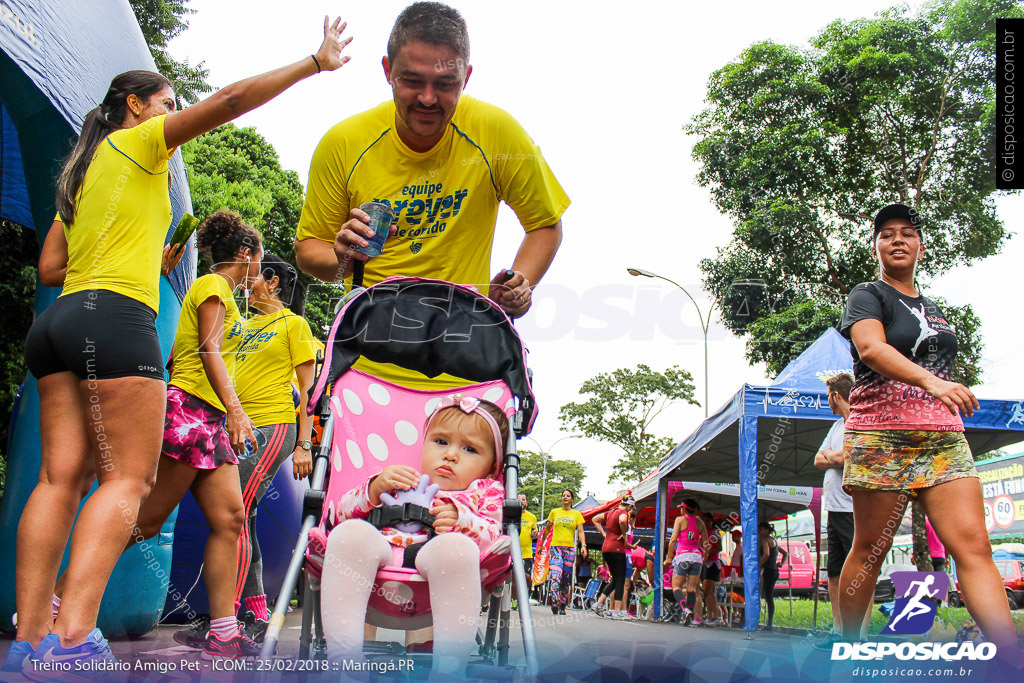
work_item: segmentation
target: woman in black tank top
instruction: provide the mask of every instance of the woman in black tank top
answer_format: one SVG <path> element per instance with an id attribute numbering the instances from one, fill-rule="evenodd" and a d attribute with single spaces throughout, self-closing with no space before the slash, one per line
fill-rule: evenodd
<path id="1" fill-rule="evenodd" d="M 767 608 L 767 616 L 764 631 L 772 631 L 772 626 L 775 608 L 774 601 L 774 588 L 779 576 L 779 563 L 785 561 L 786 551 L 780 548 L 773 534 L 773 528 L 766 522 L 761 522 L 758 527 L 759 537 L 759 564 L 762 570 L 762 585 L 761 589 L 762 597 L 766 602 Z"/>

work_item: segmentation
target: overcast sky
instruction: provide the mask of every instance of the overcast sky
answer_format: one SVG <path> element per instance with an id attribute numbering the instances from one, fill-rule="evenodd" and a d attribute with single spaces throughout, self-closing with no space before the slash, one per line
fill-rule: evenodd
<path id="1" fill-rule="evenodd" d="M 463 13 L 469 26 L 473 72 L 466 93 L 507 109 L 533 137 L 573 203 L 563 218 L 565 241 L 535 298 L 534 310 L 517 326 L 528 345 L 541 413 L 532 436 L 546 449 L 563 436 L 557 417 L 559 406 L 577 399 L 579 384 L 596 374 L 645 362 L 658 371 L 676 363 L 693 373 L 697 398 L 704 397 L 703 337 L 693 304 L 669 283 L 628 276 L 626 267 L 641 267 L 677 281 L 693 294 L 705 315 L 710 302 L 701 288 L 698 262 L 728 242 L 733 225 L 711 205 L 708 191 L 695 184 L 697 169 L 689 154 L 695 141 L 681 129 L 703 107 L 707 77 L 757 40 L 802 45 L 832 20 L 869 16 L 896 3 L 887 1 L 737 1 L 728 3 L 531 1 L 491 2 L 450 2 Z M 408 2 L 325 3 L 318 0 L 191 0 L 190 28 L 169 45 L 174 58 L 207 63 L 211 83 L 218 87 L 303 57 L 320 45 L 324 13 L 348 19 L 352 61 L 339 71 L 309 79 L 237 123 L 256 127 L 277 149 L 284 167 L 297 171 L 305 186 L 311 154 L 323 133 L 335 123 L 391 97 L 380 63 L 394 18 Z M 1024 398 L 1016 278 L 1024 259 L 1024 240 L 1015 235 L 999 255 L 926 284 L 925 289 L 956 304 L 972 303 L 982 320 L 985 342 L 983 383 L 976 391 L 981 398 Z M 711 411 L 726 401 L 745 383 L 765 382 L 765 368 L 746 364 L 743 344 L 714 320 L 708 337 Z M 569 438 L 552 448 L 553 457 L 578 459 L 588 468 L 583 490 L 604 499 L 621 488 L 607 481 L 619 449 L 593 440 Z M 523 234 L 511 209 L 501 207 L 491 272 L 510 264 Z M 653 431 L 679 441 L 696 429 L 705 414 L 702 407 L 677 406 L 657 418 Z M 1012 233 L 1024 222 L 1024 200 L 1016 196 L 998 199 L 1000 215 Z M 528 439 L 520 448 L 538 449 Z"/>

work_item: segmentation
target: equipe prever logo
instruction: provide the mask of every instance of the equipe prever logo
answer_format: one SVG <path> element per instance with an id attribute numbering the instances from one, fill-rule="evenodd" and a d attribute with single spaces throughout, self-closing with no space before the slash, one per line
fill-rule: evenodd
<path id="1" fill-rule="evenodd" d="M 887 635 L 921 635 L 927 633 L 933 625 L 939 601 L 946 599 L 949 586 L 949 577 L 943 572 L 893 572 L 891 576 L 897 597 L 889 622 L 881 633 Z M 833 643 L 831 660 L 876 660 L 892 654 L 901 660 L 988 660 L 996 655 L 996 645 L 987 642 L 978 644 L 969 641 L 964 643 L 952 642 L 893 642 Z"/>

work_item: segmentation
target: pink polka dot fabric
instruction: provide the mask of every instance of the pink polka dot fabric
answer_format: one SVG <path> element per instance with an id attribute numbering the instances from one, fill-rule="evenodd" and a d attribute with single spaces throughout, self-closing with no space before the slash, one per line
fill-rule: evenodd
<path id="1" fill-rule="evenodd" d="M 512 393 L 503 381 L 498 380 L 438 391 L 415 390 L 390 383 L 354 369 L 344 374 L 335 384 L 330 399 L 331 410 L 335 420 L 330 456 L 330 470 L 324 513 L 329 526 L 336 524 L 335 511 L 340 497 L 389 465 L 402 464 L 418 468 L 422 451 L 423 430 L 426 420 L 444 396 L 459 393 L 489 401 L 498 406 L 511 418 L 516 408 Z"/>

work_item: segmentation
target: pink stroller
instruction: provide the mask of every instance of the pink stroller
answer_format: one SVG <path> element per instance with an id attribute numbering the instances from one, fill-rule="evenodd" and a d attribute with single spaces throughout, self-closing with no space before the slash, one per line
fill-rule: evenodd
<path id="1" fill-rule="evenodd" d="M 503 459 L 504 488 L 503 527 L 505 535 L 517 540 L 521 508 L 517 498 L 518 468 L 515 439 L 528 433 L 536 414 L 522 342 L 504 312 L 472 288 L 434 280 L 411 278 L 390 278 L 351 297 L 338 314 L 329 335 L 324 362 L 309 403 L 326 423 L 315 463 L 312 486 L 305 496 L 303 528 L 265 637 L 261 658 L 272 657 L 283 623 L 288 600 L 297 582 L 304 554 L 314 557 L 306 572 L 313 582 L 319 578 L 318 556 L 323 557 L 322 531 L 309 536 L 312 529 L 334 526 L 337 503 L 345 493 L 389 464 L 419 465 L 422 424 L 443 397 L 456 391 L 492 402 L 504 410 L 512 428 Z M 422 628 L 432 624 L 427 581 L 414 570 L 403 566 L 399 553 L 394 562 L 377 573 L 366 622 L 379 627 L 408 630 Z M 482 567 L 483 590 L 491 592 L 486 631 L 481 640 L 480 655 L 503 665 L 508 661 L 511 595 L 508 564 Z M 389 362 L 431 376 L 447 373 L 474 382 L 461 388 L 436 391 L 414 390 L 385 381 L 351 367 L 360 355 L 377 362 Z M 536 650 L 519 542 L 508 543 L 528 671 L 536 671 Z M 319 612 L 319 593 L 306 582 L 299 658 L 308 658 L 313 637 L 320 643 L 323 634 Z M 401 654 L 401 649 L 391 645 L 385 652 Z M 392 515 L 404 512 L 387 508 Z"/>

